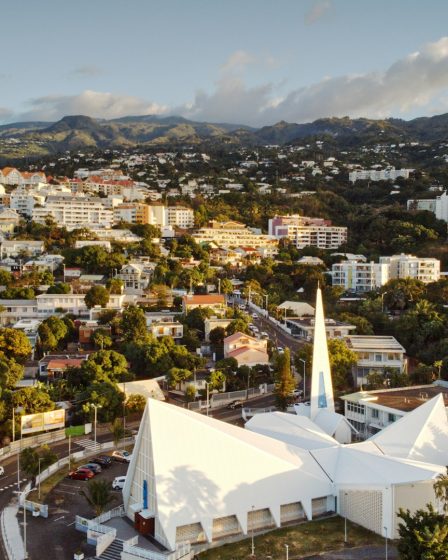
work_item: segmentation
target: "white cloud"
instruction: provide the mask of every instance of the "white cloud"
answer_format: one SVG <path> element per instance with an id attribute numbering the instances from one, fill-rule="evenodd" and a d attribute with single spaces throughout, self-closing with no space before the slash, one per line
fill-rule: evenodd
<path id="1" fill-rule="evenodd" d="M 14 116 L 14 120 L 56 120 L 66 115 L 82 114 L 100 118 L 114 118 L 127 115 L 152 114 L 172 114 L 203 121 L 238 123 L 260 126 L 284 120 L 291 122 L 308 122 L 318 118 L 334 116 L 343 116 L 379 118 L 390 116 L 406 116 L 420 109 L 421 114 L 428 113 L 438 104 L 443 105 L 448 93 L 448 36 L 426 45 L 418 51 L 396 61 L 387 70 L 363 74 L 327 77 L 313 84 L 284 93 L 284 84 L 265 83 L 249 87 L 243 78 L 244 70 L 250 64 L 259 64 L 266 60 L 243 51 L 234 52 L 221 68 L 221 74 L 213 92 L 197 91 L 193 99 L 177 107 L 171 107 L 136 97 L 88 90 L 78 95 L 52 95 L 31 100 L 27 111 Z M 11 119 L 7 110 L 0 111 L 0 118 Z"/>
<path id="2" fill-rule="evenodd" d="M 255 62 L 255 57 L 248 52 L 243 50 L 237 50 L 229 56 L 227 60 L 221 67 L 221 71 L 224 73 L 231 73 L 240 72 L 244 70 L 246 66 Z"/>
<path id="3" fill-rule="evenodd" d="M 19 116 L 20 120 L 43 120 L 52 121 L 57 120 L 66 115 L 73 115 L 80 114 L 98 118 L 116 118 L 128 115 L 137 115 L 160 114 L 166 111 L 167 107 L 137 97 L 87 90 L 78 95 L 51 95 L 34 99 L 29 102 L 30 109 Z"/>
<path id="4" fill-rule="evenodd" d="M 274 85 L 270 83 L 250 88 L 246 87 L 240 78 L 223 77 L 219 80 L 215 91 L 209 95 L 203 92 L 197 93 L 194 101 L 185 112 L 186 116 L 203 120 L 223 120 L 254 125 L 271 124 L 283 119 L 292 122 L 306 122 L 323 117 L 349 115 L 355 117 L 363 116 L 375 118 L 379 118 L 407 113 L 417 108 L 426 106 L 433 98 L 448 88 L 448 36 L 425 46 L 421 50 L 395 62 L 386 71 L 359 75 L 349 75 L 326 78 L 317 83 L 294 90 L 281 97 Z"/>
<path id="5" fill-rule="evenodd" d="M 305 15 L 305 22 L 307 25 L 311 25 L 315 23 L 328 13 L 332 6 L 331 0 L 315 0 L 310 8 Z"/>

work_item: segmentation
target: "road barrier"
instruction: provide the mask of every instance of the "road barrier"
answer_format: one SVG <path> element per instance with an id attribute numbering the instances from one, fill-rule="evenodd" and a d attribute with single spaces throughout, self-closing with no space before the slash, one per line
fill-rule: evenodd
<path id="1" fill-rule="evenodd" d="M 32 447 L 44 444 L 52 443 L 66 439 L 65 428 L 56 431 L 43 433 L 35 436 L 24 437 L 0 449 L 0 459 L 5 459 L 22 451 L 26 447 Z"/>

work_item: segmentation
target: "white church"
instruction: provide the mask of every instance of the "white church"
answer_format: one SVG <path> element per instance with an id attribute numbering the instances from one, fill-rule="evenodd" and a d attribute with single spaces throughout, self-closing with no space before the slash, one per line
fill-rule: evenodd
<path id="1" fill-rule="evenodd" d="M 335 511 L 354 522 L 389 538 L 397 537 L 397 511 L 401 507 L 413 510 L 435 501 L 433 486 L 436 477 L 445 471 L 448 460 L 448 423 L 443 397 L 435 397 L 365 442 L 350 444 L 352 429 L 344 417 L 335 413 L 321 293 L 319 288 L 317 292 L 311 398 L 309 406 L 298 406 L 295 414 L 276 412 L 256 415 L 242 428 L 149 398 L 142 420 L 123 493 L 125 513 L 139 533 L 152 536 L 168 551 L 176 551 L 186 544 L 208 546 L 229 537 L 242 538 L 254 532 L 286 526 Z"/>

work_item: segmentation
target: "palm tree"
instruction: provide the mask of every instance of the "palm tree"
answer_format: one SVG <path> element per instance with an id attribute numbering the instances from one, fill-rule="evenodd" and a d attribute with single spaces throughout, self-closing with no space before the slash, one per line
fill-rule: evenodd
<path id="1" fill-rule="evenodd" d="M 102 514 L 110 503 L 114 501 L 117 498 L 111 492 L 109 484 L 106 480 L 91 480 L 87 486 L 87 491 L 81 490 L 80 494 L 84 496 L 89 504 L 92 508 L 96 517 Z"/>
<path id="2" fill-rule="evenodd" d="M 436 497 L 442 503 L 443 511 L 448 514 L 448 466 L 446 474 L 441 474 L 438 476 L 434 485 L 434 489 Z"/>

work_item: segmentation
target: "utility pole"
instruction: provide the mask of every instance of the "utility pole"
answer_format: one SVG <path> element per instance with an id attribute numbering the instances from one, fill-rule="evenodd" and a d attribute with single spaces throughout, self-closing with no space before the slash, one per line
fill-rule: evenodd
<path id="1" fill-rule="evenodd" d="M 69 472 L 71 469 L 71 434 L 69 434 L 68 439 L 69 439 L 68 444 L 68 464 Z"/>
<path id="2" fill-rule="evenodd" d="M 255 552 L 254 543 L 254 515 L 253 517 L 254 510 L 254 506 L 252 506 L 251 528 L 251 552 L 252 558 L 254 555 L 254 550 Z"/>

